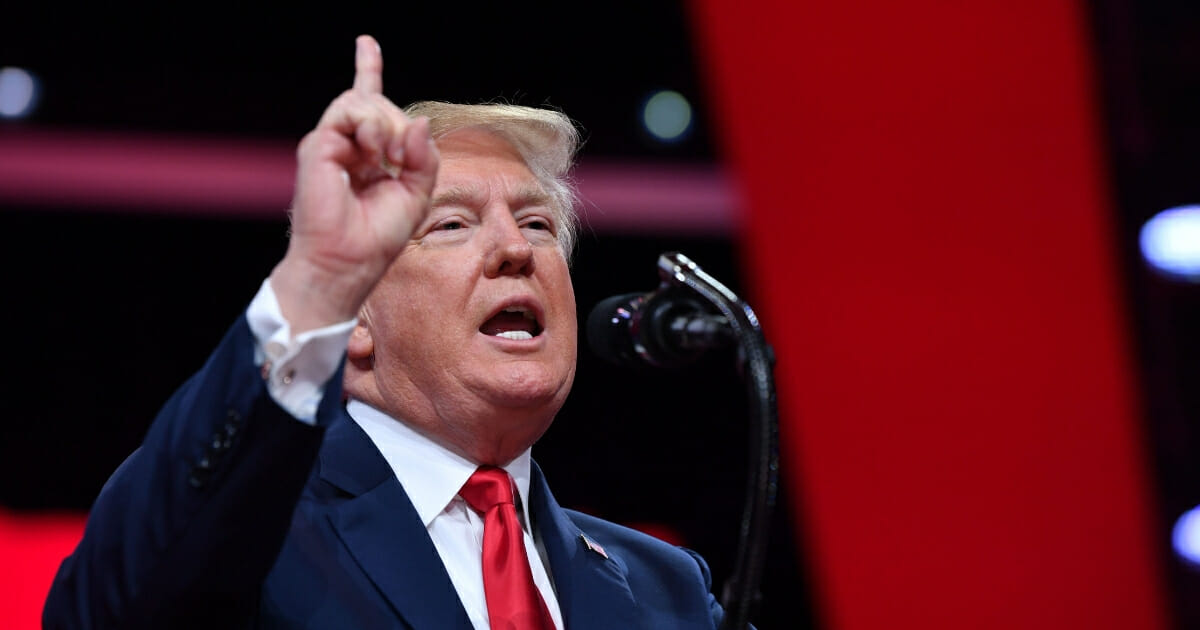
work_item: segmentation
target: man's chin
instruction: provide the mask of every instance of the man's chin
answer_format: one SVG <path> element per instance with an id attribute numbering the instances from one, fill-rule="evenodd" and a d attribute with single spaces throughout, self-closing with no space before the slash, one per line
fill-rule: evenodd
<path id="1" fill-rule="evenodd" d="M 494 390 L 490 389 L 479 393 L 481 397 L 494 407 L 515 410 L 527 410 L 531 413 L 556 413 L 565 398 L 557 396 L 557 390 L 547 391 L 542 390 L 530 391 L 515 391 L 508 389 Z"/>
<path id="2" fill-rule="evenodd" d="M 573 375 L 552 374 L 539 366 L 506 366 L 503 374 L 494 374 L 476 390 L 480 396 L 494 406 L 511 409 L 525 409 L 536 412 L 555 414 L 562 405 L 570 388 Z"/>

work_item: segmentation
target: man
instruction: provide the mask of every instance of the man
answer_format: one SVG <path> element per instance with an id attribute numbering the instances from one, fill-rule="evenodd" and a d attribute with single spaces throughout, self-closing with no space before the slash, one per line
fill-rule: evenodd
<path id="1" fill-rule="evenodd" d="M 291 241 L 287 253 L 207 364 L 164 407 L 143 444 L 109 480 L 93 508 L 83 542 L 63 563 L 46 604 L 44 623 L 49 628 L 161 627 L 412 628 L 713 628 L 722 614 L 710 593 L 708 569 L 698 557 L 627 529 L 558 507 L 528 453 L 565 401 L 575 372 L 576 314 L 567 262 L 573 231 L 569 189 L 562 183 L 578 140 L 570 121 L 558 113 L 514 107 L 418 104 L 405 113 L 382 96 L 382 56 L 373 38 L 358 39 L 354 87 L 336 99 L 300 145 Z M 484 493 L 504 495 L 481 506 Z"/>

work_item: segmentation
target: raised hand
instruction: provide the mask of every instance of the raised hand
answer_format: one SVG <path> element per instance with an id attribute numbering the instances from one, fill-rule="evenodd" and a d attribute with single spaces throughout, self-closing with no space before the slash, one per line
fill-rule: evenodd
<path id="1" fill-rule="evenodd" d="M 292 216 L 292 235 L 286 255 L 271 274 L 271 285 L 294 334 L 353 318 L 368 294 L 427 214 L 439 160 L 426 118 L 410 119 L 382 94 L 382 53 L 373 37 L 362 35 L 356 41 L 356 72 L 353 87 L 332 101 L 315 128 L 305 136 L 298 148 L 298 169 Z"/>

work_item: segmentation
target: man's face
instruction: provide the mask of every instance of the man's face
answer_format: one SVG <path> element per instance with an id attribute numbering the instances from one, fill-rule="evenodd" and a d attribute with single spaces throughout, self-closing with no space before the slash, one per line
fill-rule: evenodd
<path id="1" fill-rule="evenodd" d="M 373 343 L 373 370 L 379 400 L 367 400 L 455 451 L 480 463 L 503 464 L 534 442 L 546 430 L 569 392 L 576 365 L 576 316 L 574 296 L 565 256 L 555 239 L 559 227 L 549 198 L 512 146 L 490 133 L 467 129 L 450 134 L 437 142 L 442 157 L 430 213 L 367 300 L 363 321 Z"/>

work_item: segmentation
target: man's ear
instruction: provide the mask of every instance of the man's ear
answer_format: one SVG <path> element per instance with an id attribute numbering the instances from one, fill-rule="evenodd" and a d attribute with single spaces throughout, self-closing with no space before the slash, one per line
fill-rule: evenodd
<path id="1" fill-rule="evenodd" d="M 347 358 L 352 365 L 364 371 L 371 369 L 373 362 L 374 343 L 370 331 L 360 322 L 354 327 L 347 346 Z"/>

